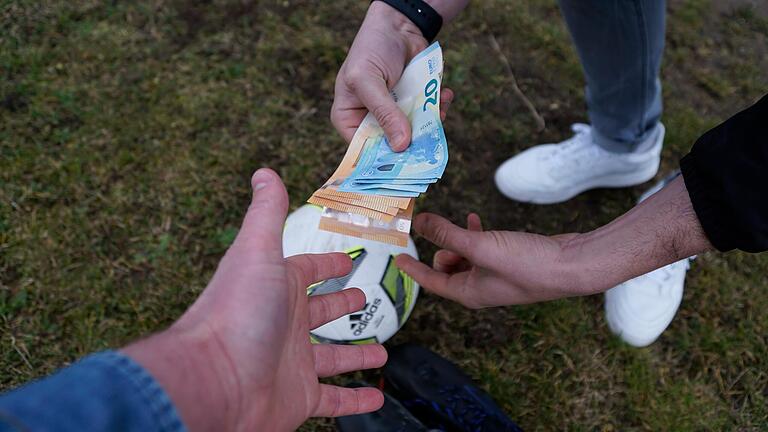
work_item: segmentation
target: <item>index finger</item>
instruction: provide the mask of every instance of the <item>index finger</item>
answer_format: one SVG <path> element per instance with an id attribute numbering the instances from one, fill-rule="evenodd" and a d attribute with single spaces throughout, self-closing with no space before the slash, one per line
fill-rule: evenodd
<path id="1" fill-rule="evenodd" d="M 366 296 L 362 290 L 355 288 L 349 288 L 334 293 L 311 296 L 309 300 L 309 328 L 314 329 L 345 315 L 351 313 L 364 309 L 366 301 Z"/>
<path id="2" fill-rule="evenodd" d="M 414 230 L 423 237 L 443 249 L 447 249 L 456 253 L 466 258 L 470 261 L 474 261 L 476 256 L 476 246 L 482 235 L 482 232 L 472 231 L 461 228 L 442 217 L 431 213 L 424 213 L 418 215 L 414 218 L 413 225 Z"/>
<path id="3" fill-rule="evenodd" d="M 435 270 L 447 273 L 455 273 L 455 266 L 465 261 L 464 257 L 452 251 L 444 249 L 441 249 L 436 252 L 433 259 L 433 266 Z M 483 230 L 480 218 L 476 213 L 470 213 L 467 217 L 467 229 L 470 231 L 474 231 L 479 232 Z"/>
<path id="4" fill-rule="evenodd" d="M 332 253 L 312 254 L 311 253 L 296 255 L 287 258 L 288 268 L 292 275 L 296 277 L 296 281 L 303 289 L 312 284 L 323 281 L 327 279 L 335 278 L 347 275 L 352 269 L 352 262 L 347 254 L 339 252 Z"/>
<path id="5" fill-rule="evenodd" d="M 396 259 L 396 265 L 403 271 L 414 279 L 420 286 L 433 293 L 445 298 L 464 304 L 467 302 L 466 293 L 466 283 L 469 272 L 463 272 L 450 275 L 436 270 L 406 254 L 401 254 Z"/>

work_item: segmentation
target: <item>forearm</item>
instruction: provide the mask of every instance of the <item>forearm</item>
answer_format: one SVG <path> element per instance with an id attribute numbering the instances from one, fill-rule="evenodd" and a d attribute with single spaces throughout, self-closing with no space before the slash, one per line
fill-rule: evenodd
<path id="1" fill-rule="evenodd" d="M 227 426 L 227 420 L 236 416 L 237 405 L 232 402 L 237 397 L 228 395 L 225 387 L 236 388 L 236 383 L 226 383 L 236 378 L 221 372 L 220 349 L 211 343 L 212 338 L 204 331 L 178 331 L 173 328 L 130 344 L 121 350 L 149 371 L 169 395 L 185 423 L 191 431 L 215 430 Z"/>
<path id="2" fill-rule="evenodd" d="M 765 170 L 768 165 L 768 129 L 764 120 L 768 114 L 768 96 L 764 96 L 761 100 L 709 131 L 697 140 L 692 151 L 681 162 L 682 175 L 660 191 L 608 225 L 589 233 L 578 235 L 565 243 L 563 257 L 567 272 L 582 281 L 580 288 L 593 291 L 602 291 L 624 281 L 683 258 L 708 250 L 718 249 L 724 251 L 736 248 L 750 252 L 768 251 L 768 207 L 764 198 L 766 193 Z"/>
<path id="3" fill-rule="evenodd" d="M 563 264 L 585 294 L 604 291 L 620 283 L 665 265 L 713 248 L 704 232 L 693 208 L 682 177 L 678 177 L 666 187 L 611 223 L 593 231 L 575 236 L 563 246 Z"/>

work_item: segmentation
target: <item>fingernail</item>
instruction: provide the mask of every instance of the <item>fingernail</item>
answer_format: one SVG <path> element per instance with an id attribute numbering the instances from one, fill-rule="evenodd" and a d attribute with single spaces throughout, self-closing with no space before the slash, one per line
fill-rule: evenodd
<path id="1" fill-rule="evenodd" d="M 262 168 L 257 170 L 252 177 L 252 187 L 254 192 L 259 190 L 267 186 L 272 178 L 266 169 Z"/>

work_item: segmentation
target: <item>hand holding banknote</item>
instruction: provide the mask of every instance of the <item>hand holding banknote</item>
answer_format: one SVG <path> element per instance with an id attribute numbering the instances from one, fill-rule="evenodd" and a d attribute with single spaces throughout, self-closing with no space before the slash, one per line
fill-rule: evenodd
<path id="1" fill-rule="evenodd" d="M 442 49 L 436 41 L 411 60 L 397 83 L 387 96 L 399 114 L 405 117 L 410 127 L 411 146 L 403 152 L 395 152 L 384 130 L 373 113 L 368 113 L 357 128 L 347 151 L 339 166 L 322 187 L 313 193 L 308 202 L 325 208 L 322 214 L 320 228 L 329 231 L 404 246 L 407 242 L 413 210 L 414 199 L 439 180 L 444 173 L 448 160 L 448 145 L 442 124 L 440 108 L 443 65 Z"/>
<path id="2" fill-rule="evenodd" d="M 427 46 L 427 42 L 421 34 L 420 30 L 403 15 L 383 2 L 373 2 L 347 57 L 336 78 L 334 103 L 331 112 L 331 121 L 348 144 L 366 115 L 371 112 L 384 131 L 393 150 L 401 152 L 411 144 L 411 127 L 407 117 L 397 106 L 389 92 L 399 81 L 406 64 Z M 441 94 L 441 115 L 443 119 L 454 94 L 445 88 Z"/>

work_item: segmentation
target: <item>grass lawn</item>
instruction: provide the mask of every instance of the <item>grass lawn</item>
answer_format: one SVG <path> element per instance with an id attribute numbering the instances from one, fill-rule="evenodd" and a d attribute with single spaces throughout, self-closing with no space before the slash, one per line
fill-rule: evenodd
<path id="1" fill-rule="evenodd" d="M 119 345 L 170 324 L 201 291 L 236 231 L 249 200 L 249 174 L 265 165 L 283 175 L 295 209 L 334 170 L 346 147 L 328 121 L 335 76 L 365 11 L 367 1 L 329 1 L 163 0 L 128 2 L 85 1 L 4 1 L 0 6 L 0 385 L 4 390 L 50 372 L 87 353 Z M 688 275 L 686 292 L 679 315 L 659 341 L 647 349 L 630 349 L 611 336 L 604 319 L 602 295 L 536 305 L 471 311 L 431 295 L 422 295 L 410 320 L 393 342 L 418 341 L 458 362 L 527 430 L 768 430 L 768 257 L 734 253 L 701 255 Z M 479 212 L 488 227 L 551 233 L 590 230 L 629 210 L 644 188 L 590 191 L 560 206 L 531 206 L 505 200 L 492 186 L 493 168 L 511 155 L 534 144 L 566 138 L 570 123 L 586 120 L 581 69 L 554 0 L 478 0 L 441 35 L 446 64 L 445 83 L 458 94 L 445 125 L 452 156 L 444 178 L 418 202 L 417 210 L 439 212 L 459 222 L 470 209 Z M 663 155 L 664 173 L 672 169 L 700 134 L 768 91 L 768 19 L 763 6 L 750 10 L 751 1 L 670 0 L 663 78 L 667 139 Z M 511 89 L 510 78 L 488 42 L 488 34 L 495 35 L 521 86 L 548 124 L 542 133 Z M 310 421 L 305 430 L 331 430 L 330 421 Z M 417 239 L 423 259 L 431 259 L 432 247 Z"/>

